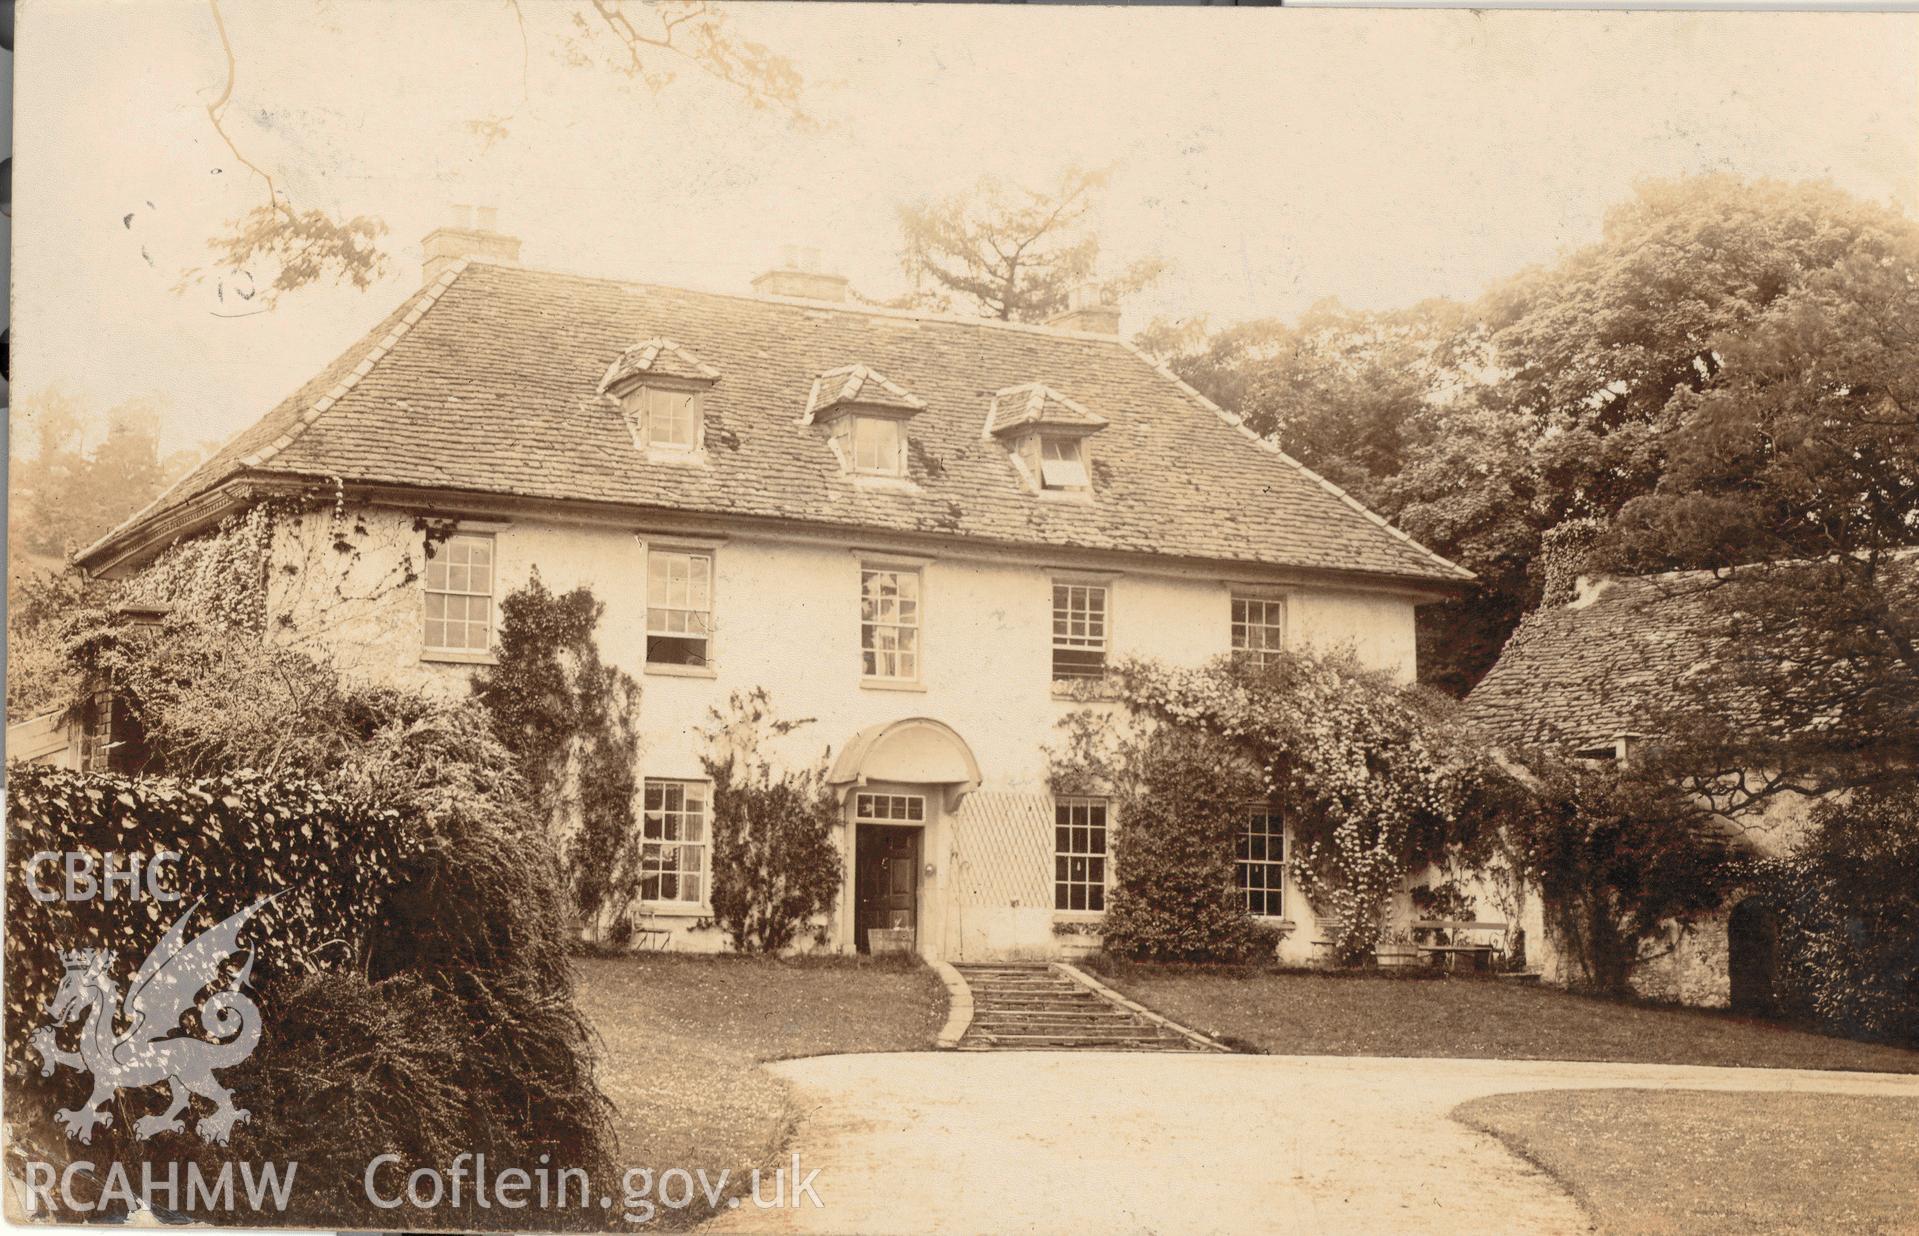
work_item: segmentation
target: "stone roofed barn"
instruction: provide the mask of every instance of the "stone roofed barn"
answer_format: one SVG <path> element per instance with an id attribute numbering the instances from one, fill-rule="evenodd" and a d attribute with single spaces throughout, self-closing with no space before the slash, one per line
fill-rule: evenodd
<path id="1" fill-rule="evenodd" d="M 1052 799 L 1043 748 L 1073 703 L 1060 680 L 1094 675 L 1122 653 L 1184 664 L 1282 646 L 1349 644 L 1365 663 L 1414 676 L 1414 607 L 1459 594 L 1472 580 L 1218 410 L 1118 337 L 1112 313 L 1076 314 L 1071 331 L 847 305 L 844 280 L 806 270 L 762 276 L 752 297 L 520 269 L 499 237 L 441 231 L 426 245 L 438 273 L 362 340 L 139 515 L 80 556 L 89 571 L 122 575 L 273 492 L 322 493 L 354 509 L 358 554 L 324 554 L 331 503 L 285 521 L 269 580 L 272 638 L 319 638 L 356 672 L 457 691 L 495 643 L 498 600 L 537 569 L 551 588 L 588 584 L 605 603 L 601 655 L 643 677 L 640 761 L 648 845 L 643 913 L 682 947 L 719 947 L 718 933 L 693 926 L 707 914 L 707 795 L 694 731 L 733 690 L 767 687 L 782 714 L 817 720 L 787 740 L 794 760 L 831 748 L 847 811 L 848 878 L 827 937 L 835 948 L 860 948 L 870 925 L 907 925 L 926 955 L 961 957 L 1058 951 L 1057 925 L 1097 918 L 1110 871 L 1104 802 Z M 1312 933 L 1308 908 L 1289 891 L 1270 914 L 1293 925 L 1286 948 L 1304 957 Z M 455 240 L 479 257 L 447 261 Z"/>

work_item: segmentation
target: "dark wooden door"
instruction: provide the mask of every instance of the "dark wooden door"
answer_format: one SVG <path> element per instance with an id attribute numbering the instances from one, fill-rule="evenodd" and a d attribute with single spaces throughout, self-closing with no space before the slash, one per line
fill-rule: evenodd
<path id="1" fill-rule="evenodd" d="M 867 932 L 872 928 L 917 927 L 918 860 L 920 828 L 861 825 L 856 843 L 856 945 L 859 952 L 869 951 Z"/>

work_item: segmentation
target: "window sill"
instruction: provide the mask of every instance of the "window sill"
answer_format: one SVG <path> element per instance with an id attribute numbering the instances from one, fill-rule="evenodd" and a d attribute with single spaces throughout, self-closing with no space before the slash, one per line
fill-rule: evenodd
<path id="1" fill-rule="evenodd" d="M 640 912 L 641 920 L 638 925 L 643 927 L 646 921 L 661 919 L 692 920 L 713 918 L 712 907 L 682 903 L 642 903 Z"/>
<path id="2" fill-rule="evenodd" d="M 928 689 L 924 682 L 862 678 L 860 684 L 862 689 L 889 691 L 924 692 Z"/>
<path id="3" fill-rule="evenodd" d="M 1105 911 L 1087 911 L 1057 910 L 1053 911 L 1053 922 L 1058 923 L 1103 923 Z"/>
<path id="4" fill-rule="evenodd" d="M 1074 702 L 1094 702 L 1113 701 L 1119 699 L 1119 692 L 1116 686 L 1103 679 L 1054 679 L 1050 685 L 1053 699 Z"/>
<path id="5" fill-rule="evenodd" d="M 1254 922 L 1262 926 L 1273 928 L 1283 933 L 1290 933 L 1297 930 L 1297 923 L 1289 918 L 1258 915 L 1250 915 Z"/>
<path id="6" fill-rule="evenodd" d="M 705 468 L 709 466 L 707 455 L 703 449 L 691 450 L 651 447 L 644 450 L 644 457 L 647 463 L 700 468 Z"/>
<path id="7" fill-rule="evenodd" d="M 428 649 L 422 652 L 421 660 L 425 662 L 474 665 L 498 665 L 497 657 L 490 652 L 477 653 L 469 651 L 437 650 Z"/>
<path id="8" fill-rule="evenodd" d="M 643 674 L 650 675 L 706 679 L 713 679 L 717 677 L 717 670 L 710 666 L 691 666 L 649 662 L 643 664 Z"/>

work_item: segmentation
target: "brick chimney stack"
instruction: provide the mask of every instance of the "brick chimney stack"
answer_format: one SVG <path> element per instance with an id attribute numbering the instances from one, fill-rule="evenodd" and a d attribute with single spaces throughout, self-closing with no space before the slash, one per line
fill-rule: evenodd
<path id="1" fill-rule="evenodd" d="M 497 208 L 456 205 L 453 209 L 453 224 L 434 229 L 423 238 L 423 284 L 431 284 L 451 265 L 461 259 L 472 259 L 507 265 L 518 264 L 521 243 L 520 239 L 497 232 Z"/>
<path id="2" fill-rule="evenodd" d="M 1088 281 L 1074 286 L 1069 292 L 1067 309 L 1046 319 L 1045 325 L 1060 329 L 1118 336 L 1121 311 L 1119 304 L 1105 294 L 1098 284 Z"/>
<path id="3" fill-rule="evenodd" d="M 781 265 L 752 279 L 752 289 L 761 294 L 844 304 L 847 299 L 848 279 L 843 276 L 822 271 L 819 249 L 785 246 Z"/>

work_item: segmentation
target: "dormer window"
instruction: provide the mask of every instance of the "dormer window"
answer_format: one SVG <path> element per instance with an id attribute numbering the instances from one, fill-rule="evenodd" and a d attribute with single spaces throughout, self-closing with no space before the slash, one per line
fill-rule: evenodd
<path id="1" fill-rule="evenodd" d="M 856 478 L 884 478 L 902 480 L 908 479 L 908 421 L 927 405 L 900 386 L 864 365 L 849 365 L 821 374 L 814 382 L 802 423 L 822 425 L 828 432 L 828 441 L 844 472 Z"/>
<path id="2" fill-rule="evenodd" d="M 1066 491 L 1086 490 L 1090 488 L 1090 480 L 1086 466 L 1082 439 L 1072 437 L 1040 435 L 1041 452 L 1040 478 L 1042 488 L 1047 490 Z"/>
<path id="3" fill-rule="evenodd" d="M 649 339 L 628 349 L 611 364 L 600 385 L 600 392 L 617 400 L 634 442 L 653 459 L 695 459 L 704 449 L 704 393 L 719 380 L 720 374 L 682 346 L 669 339 Z"/>
<path id="4" fill-rule="evenodd" d="M 703 418 L 700 391 L 682 390 L 656 386 L 642 386 L 636 391 L 641 439 L 647 448 L 693 451 L 701 448 Z"/>
<path id="5" fill-rule="evenodd" d="M 1037 493 L 1089 499 L 1093 491 L 1089 441 L 1109 423 L 1072 400 L 1043 385 L 1035 383 L 1003 389 L 996 394 L 988 414 L 985 436 L 1006 446 L 1015 468 L 1029 488 Z"/>
<path id="6" fill-rule="evenodd" d="M 852 416 L 853 471 L 862 475 L 901 476 L 906 475 L 905 458 L 905 440 L 902 422 L 875 416 Z"/>

